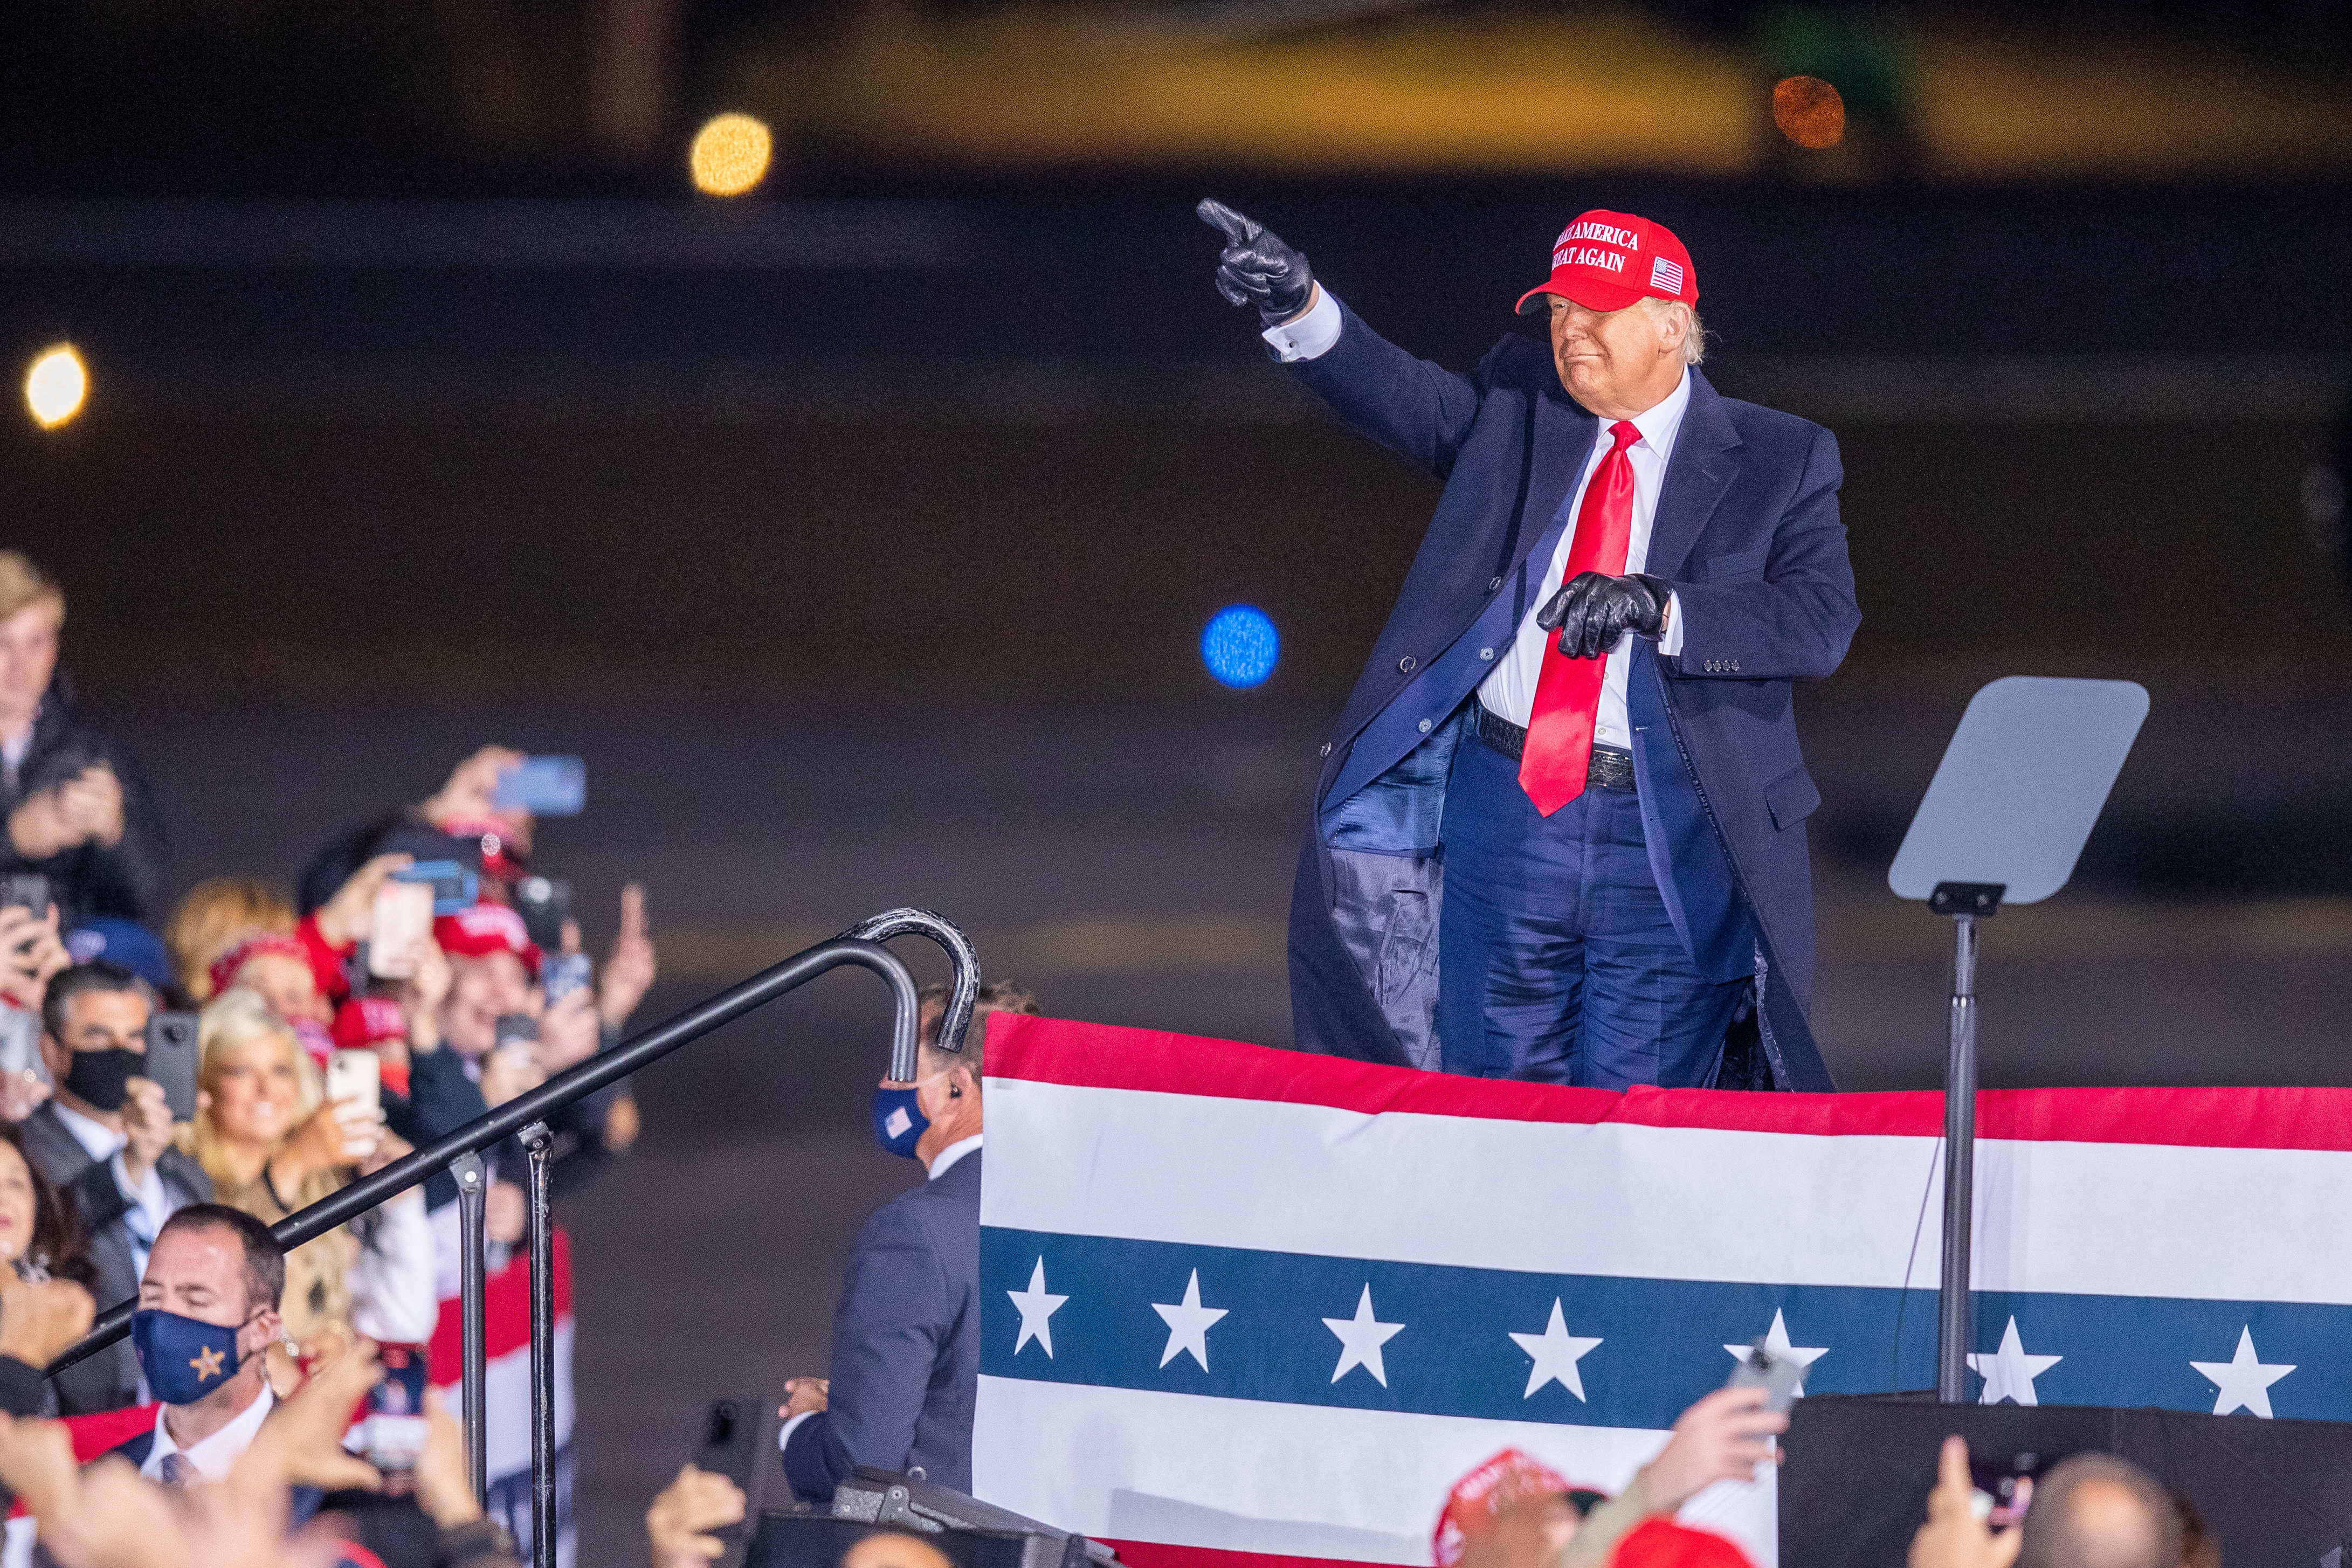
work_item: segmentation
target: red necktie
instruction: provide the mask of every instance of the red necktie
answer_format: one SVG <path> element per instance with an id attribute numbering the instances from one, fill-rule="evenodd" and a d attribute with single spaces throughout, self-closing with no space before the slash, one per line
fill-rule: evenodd
<path id="1" fill-rule="evenodd" d="M 1580 795 L 1585 788 L 1608 655 L 1577 660 L 1559 653 L 1555 634 L 1548 633 L 1519 773 L 1520 783 L 1539 812 L 1547 817 Z M 1566 584 L 1586 570 L 1614 577 L 1623 574 L 1629 547 L 1635 486 L 1628 449 L 1642 434 L 1633 423 L 1620 420 L 1610 428 L 1615 445 L 1601 456 L 1581 499 L 1572 542 L 1560 581 Z"/>

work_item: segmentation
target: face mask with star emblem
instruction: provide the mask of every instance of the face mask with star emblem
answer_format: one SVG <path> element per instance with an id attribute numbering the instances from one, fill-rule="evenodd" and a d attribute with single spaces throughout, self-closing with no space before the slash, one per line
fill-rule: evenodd
<path id="1" fill-rule="evenodd" d="M 176 1406 L 192 1405 L 227 1383 L 240 1365 L 236 1342 L 241 1325 L 218 1325 L 157 1309 L 142 1309 L 133 1315 L 131 1333 L 133 1347 L 149 1388 L 161 1403 Z"/>

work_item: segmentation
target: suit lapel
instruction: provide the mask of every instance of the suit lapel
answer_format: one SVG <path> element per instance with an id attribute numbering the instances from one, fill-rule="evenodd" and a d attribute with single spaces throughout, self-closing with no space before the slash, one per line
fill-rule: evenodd
<path id="1" fill-rule="evenodd" d="M 1554 375 L 1549 389 L 1536 398 L 1532 465 L 1517 552 L 1505 577 L 1517 572 L 1546 533 L 1567 497 L 1594 444 L 1597 419 L 1564 393 Z"/>
<path id="2" fill-rule="evenodd" d="M 1648 574 L 1674 580 L 1739 470 L 1735 449 L 1742 444 L 1719 396 L 1696 368 L 1692 368 L 1690 401 L 1675 441 L 1654 522 L 1644 570 Z"/>

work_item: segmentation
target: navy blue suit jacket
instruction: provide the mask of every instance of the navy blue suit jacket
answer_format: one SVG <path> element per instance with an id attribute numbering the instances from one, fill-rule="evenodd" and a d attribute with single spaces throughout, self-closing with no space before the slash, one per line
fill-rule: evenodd
<path id="1" fill-rule="evenodd" d="M 1596 421 L 1563 391 L 1546 340 L 1513 334 L 1464 376 L 1407 354 L 1342 306 L 1343 332 L 1328 352 L 1289 368 L 1349 426 L 1433 473 L 1445 486 L 1400 596 L 1325 747 L 1312 823 L 1299 862 L 1291 915 L 1290 956 L 1297 1042 L 1306 1050 L 1433 1067 L 1444 785 L 1470 694 L 1487 669 L 1477 650 L 1507 638 L 1529 607 L 1570 493 L 1595 441 Z M 1673 583 L 1684 619 L 1684 646 L 1675 658 L 1639 643 L 1628 684 L 1628 709 L 1653 861 L 1672 911 L 1702 968 L 1759 974 L 1757 1086 L 1807 1090 L 1832 1088 L 1804 1013 L 1813 969 L 1812 905 L 1804 821 L 1820 802 L 1798 747 L 1790 683 L 1832 673 L 1860 621 L 1837 498 L 1843 471 L 1831 433 L 1800 418 L 1720 396 L 1694 367 L 1690 400 L 1666 470 L 1644 570 Z M 1753 952 L 1726 951 L 1733 931 Z"/>
<path id="2" fill-rule="evenodd" d="M 852 1249 L 835 1324 L 828 1407 L 795 1427 L 782 1455 L 785 1471 L 797 1496 L 821 1503 L 860 1464 L 902 1473 L 919 1465 L 929 1480 L 968 1493 L 971 1487 L 971 1446 L 979 1359 L 978 1284 L 982 1149 L 974 1149 L 939 1176 L 884 1205 L 869 1218 Z"/>

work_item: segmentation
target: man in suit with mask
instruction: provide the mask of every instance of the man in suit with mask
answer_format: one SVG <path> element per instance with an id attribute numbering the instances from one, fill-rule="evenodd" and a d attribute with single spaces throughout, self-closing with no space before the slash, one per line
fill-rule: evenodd
<path id="1" fill-rule="evenodd" d="M 44 996 L 41 1051 L 57 1090 L 20 1127 L 26 1156 L 54 1186 L 71 1194 L 95 1272 L 89 1287 L 100 1312 L 136 1294 L 155 1239 L 174 1211 L 213 1198 L 212 1185 L 197 1163 L 173 1145 L 173 1122 L 160 1085 L 143 1076 L 147 1026 L 156 998 L 146 980 L 116 965 L 97 961 L 68 967 L 52 978 Z M 131 1344 L 122 1340 L 68 1369 L 56 1379 L 62 1412 L 79 1415 L 137 1403 L 141 1372 Z"/>
<path id="2" fill-rule="evenodd" d="M 1399 600 L 1328 744 L 1294 893 L 1290 943 L 1296 1039 L 1302 1047 L 1450 1071 L 1591 1085 L 1832 1087 L 1806 1017 L 1814 948 L 1804 821 L 1820 800 L 1797 746 L 1790 683 L 1834 671 L 1859 621 L 1836 496 L 1843 472 L 1830 433 L 1801 419 L 1718 396 L 1702 375 L 1697 271 L 1678 238 L 1647 218 L 1596 209 L 1575 219 L 1555 243 L 1551 271 L 1517 305 L 1548 317 L 1549 342 L 1507 336 L 1466 376 L 1415 358 L 1382 339 L 1315 280 L 1303 256 L 1256 223 L 1211 200 L 1199 214 L 1226 237 L 1216 282 L 1232 304 L 1257 306 L 1268 347 L 1346 423 L 1438 476 L 1445 487 Z"/>
<path id="3" fill-rule="evenodd" d="M 138 1467 L 147 1478 L 174 1487 L 223 1479 L 254 1439 L 275 1404 L 264 1353 L 283 1333 L 280 1308 L 285 1281 L 285 1252 L 262 1220 L 222 1205 L 205 1203 L 181 1207 L 166 1221 L 149 1252 L 129 1339 L 159 1408 L 154 1427 L 110 1450 Z"/>
<path id="4" fill-rule="evenodd" d="M 941 1051 L 935 1042 L 949 991 L 939 986 L 923 992 L 918 1080 L 878 1084 L 872 1103 L 876 1137 L 885 1149 L 923 1165 L 925 1183 L 880 1207 L 862 1228 L 849 1260 L 835 1322 L 830 1376 L 790 1379 L 779 1437 L 787 1479 L 804 1501 L 824 1502 L 857 1465 L 904 1473 L 919 1467 L 931 1481 L 969 1493 L 979 1351 L 979 1244 L 982 1128 L 981 1051 L 988 1012 L 1036 1013 L 1034 999 L 1008 985 L 982 987 L 961 1053 Z"/>

